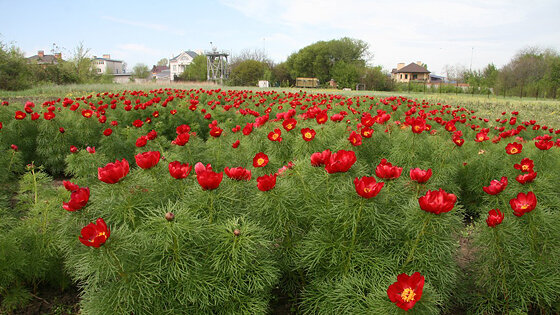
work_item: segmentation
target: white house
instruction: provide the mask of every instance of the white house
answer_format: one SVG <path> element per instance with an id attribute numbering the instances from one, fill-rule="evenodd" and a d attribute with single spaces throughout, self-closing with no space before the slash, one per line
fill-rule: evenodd
<path id="1" fill-rule="evenodd" d="M 174 81 L 174 77 L 180 75 L 185 69 L 185 67 L 191 64 L 194 58 L 198 56 L 197 52 L 191 51 L 184 51 L 177 56 L 173 58 L 169 61 L 170 73 L 170 79 Z"/>
<path id="2" fill-rule="evenodd" d="M 125 69 L 123 63 L 124 61 L 111 59 L 110 54 L 106 54 L 101 58 L 94 56 L 93 59 L 93 63 L 96 70 L 95 71 L 99 74 L 121 74 L 125 73 Z"/>

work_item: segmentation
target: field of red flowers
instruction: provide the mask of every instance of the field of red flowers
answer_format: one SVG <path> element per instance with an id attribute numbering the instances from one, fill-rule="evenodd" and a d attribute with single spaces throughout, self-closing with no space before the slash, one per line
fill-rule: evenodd
<path id="1" fill-rule="evenodd" d="M 481 314 L 519 313 L 552 314 L 560 312 L 560 189 L 560 131 L 516 112 L 505 111 L 496 117 L 480 117 L 470 108 L 401 97 L 345 96 L 325 93 L 207 89 L 160 89 L 155 90 L 108 92 L 36 103 L 14 104 L 4 102 L 0 108 L 0 188 L 0 309 L 9 313 L 36 296 L 37 288 L 46 286 L 59 290 L 76 285 L 79 289 L 81 314 L 268 314 L 277 299 L 289 297 L 297 314 L 391 314 L 395 313 L 448 314 L 458 309 Z M 473 257 L 460 263 L 460 242 L 468 234 Z"/>

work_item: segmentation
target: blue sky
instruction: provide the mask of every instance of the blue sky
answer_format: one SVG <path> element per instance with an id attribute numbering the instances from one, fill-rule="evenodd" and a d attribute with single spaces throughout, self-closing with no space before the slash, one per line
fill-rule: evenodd
<path id="1" fill-rule="evenodd" d="M 373 57 L 369 62 L 389 70 L 401 62 L 423 61 L 435 74 L 441 74 L 445 65 L 469 67 L 479 69 L 492 62 L 501 67 L 520 49 L 530 46 L 540 46 L 560 50 L 560 0 L 471 0 L 467 1 L 437 0 L 420 1 L 416 0 L 377 1 L 357 0 L 288 0 L 278 1 L 256 0 L 174 1 L 93 1 L 85 0 L 63 1 L 26 1 L 0 0 L 1 22 L 0 41 L 17 45 L 30 57 L 40 50 L 50 53 L 54 43 L 67 58 L 81 41 L 92 55 L 110 54 L 113 59 L 125 60 L 129 70 L 137 63 L 152 65 L 162 58 L 169 58 L 184 50 L 209 50 L 211 42 L 221 50 L 226 50 L 235 55 L 244 50 L 262 50 L 276 62 L 284 61 L 292 53 L 316 41 L 336 39 L 346 36 L 367 41 Z"/>

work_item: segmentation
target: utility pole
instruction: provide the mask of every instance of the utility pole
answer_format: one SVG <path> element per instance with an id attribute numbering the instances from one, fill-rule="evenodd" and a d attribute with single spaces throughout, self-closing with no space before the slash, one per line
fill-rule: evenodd
<path id="1" fill-rule="evenodd" d="M 474 51 L 474 47 L 472 47 L 471 50 L 471 59 L 470 63 L 469 72 L 473 71 L 472 70 L 472 64 Z"/>

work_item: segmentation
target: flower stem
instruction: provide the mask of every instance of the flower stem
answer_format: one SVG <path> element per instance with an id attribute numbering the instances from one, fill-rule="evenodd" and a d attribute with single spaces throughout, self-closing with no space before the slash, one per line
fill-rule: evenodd
<path id="1" fill-rule="evenodd" d="M 424 220 L 423 225 L 414 242 L 413 246 L 410 251 L 405 262 L 402 267 L 403 268 L 407 266 L 413 259 L 415 251 L 417 248 L 419 244 L 419 242 L 421 238 L 424 234 L 427 226 L 432 217 L 432 215 L 427 215 Z"/>
<path id="2" fill-rule="evenodd" d="M 111 248 L 105 244 L 105 246 L 103 246 L 106 250 L 107 253 L 113 258 L 113 262 L 116 267 L 117 267 L 119 276 L 122 278 L 124 278 L 126 277 L 126 273 L 125 273 L 122 265 L 120 261 Z"/>
<path id="3" fill-rule="evenodd" d="M 345 269 L 346 273 L 349 269 L 351 264 L 351 257 L 355 246 L 358 227 L 359 222 L 361 218 L 362 210 L 363 210 L 364 198 L 361 198 L 358 212 L 356 213 L 358 214 L 353 217 L 353 225 L 352 236 L 350 246 L 348 253 L 346 265 Z"/>
<path id="4" fill-rule="evenodd" d="M 209 223 L 211 223 L 213 222 L 213 218 L 214 206 L 213 207 L 214 199 L 214 192 L 212 191 L 210 191 L 210 199 L 209 216 Z"/>
<path id="5" fill-rule="evenodd" d="M 499 265 L 499 271 L 501 274 L 502 289 L 504 292 L 504 298 L 506 302 L 506 305 L 504 311 L 507 310 L 508 300 L 508 293 L 506 281 L 506 277 L 504 267 L 504 265 L 502 247 L 501 240 L 497 227 L 493 227 L 493 233 L 495 240 L 498 253 L 497 253 Z"/>

